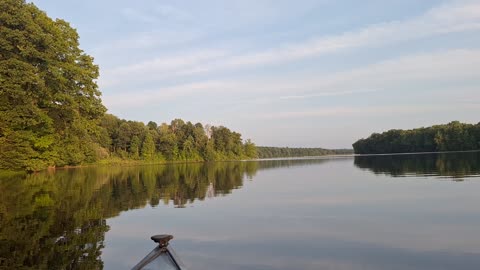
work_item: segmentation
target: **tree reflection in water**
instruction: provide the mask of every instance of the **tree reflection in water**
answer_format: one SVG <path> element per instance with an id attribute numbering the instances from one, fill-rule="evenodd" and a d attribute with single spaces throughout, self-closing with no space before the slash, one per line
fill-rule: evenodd
<path id="1" fill-rule="evenodd" d="M 20 175 L 0 176 L 0 269 L 103 269 L 103 263 L 100 257 L 104 242 L 105 233 L 109 230 L 106 220 L 130 209 L 142 208 L 149 204 L 156 207 L 161 202 L 179 207 L 207 197 L 223 196 L 242 186 L 244 178 L 252 179 L 258 170 L 279 167 L 283 167 L 322 163 L 329 160 L 306 159 L 308 160 L 294 160 L 251 162 L 230 162 L 187 164 L 156 166 L 82 168 L 52 171 L 28 175 Z"/>
<path id="2" fill-rule="evenodd" d="M 459 152 L 455 153 L 423 154 L 380 155 L 355 156 L 354 162 L 357 167 L 363 169 L 367 169 L 377 174 L 385 174 L 397 177 L 407 176 L 411 175 L 420 176 L 424 175 L 444 177 L 450 178 L 456 181 L 462 181 L 470 176 L 477 175 L 480 170 L 480 152 Z"/>

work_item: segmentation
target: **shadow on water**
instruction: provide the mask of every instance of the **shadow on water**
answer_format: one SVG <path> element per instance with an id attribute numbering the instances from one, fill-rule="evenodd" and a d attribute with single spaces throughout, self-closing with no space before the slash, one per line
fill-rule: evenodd
<path id="1" fill-rule="evenodd" d="M 149 204 L 155 206 L 161 203 L 182 207 L 197 200 L 203 200 L 208 197 L 223 196 L 242 186 L 244 178 L 252 178 L 260 170 L 282 167 L 300 166 L 327 162 L 329 160 L 307 160 L 266 161 L 209 163 L 205 164 L 185 164 L 158 166 L 112 167 L 83 168 L 40 173 L 29 175 L 20 175 L 2 176 L 0 180 L 0 269 L 102 269 L 101 251 L 104 246 L 105 233 L 109 230 L 106 220 L 130 209 L 142 208 Z"/>
<path id="2" fill-rule="evenodd" d="M 422 176 L 434 176 L 440 178 L 448 178 L 457 181 L 462 181 L 470 177 L 480 175 L 480 152 L 456 152 L 458 153 L 420 154 L 382 155 L 355 156 L 354 163 L 356 167 L 369 170 L 376 174 L 383 174 L 395 177 Z"/>

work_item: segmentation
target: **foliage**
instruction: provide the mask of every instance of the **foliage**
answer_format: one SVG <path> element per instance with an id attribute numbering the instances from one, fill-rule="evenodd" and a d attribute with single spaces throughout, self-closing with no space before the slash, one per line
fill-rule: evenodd
<path id="1" fill-rule="evenodd" d="M 121 120 L 112 115 L 105 114 L 106 108 L 102 105 L 96 81 L 99 75 L 99 69 L 93 62 L 93 58 L 82 51 L 79 47 L 79 37 L 76 31 L 66 22 L 60 19 L 52 20 L 34 5 L 23 0 L 5 0 L 0 2 L 0 86 L 0 169 L 37 171 L 50 167 L 93 163 L 106 158 L 110 159 L 118 157 L 124 160 L 162 160 L 181 161 L 224 160 L 256 157 L 254 146 L 251 142 L 244 144 L 239 133 L 234 132 L 223 126 L 204 128 L 201 123 L 193 124 L 177 118 L 169 124 L 158 125 L 151 120 L 146 126 L 143 122 Z"/>
<path id="2" fill-rule="evenodd" d="M 190 122 L 186 122 L 181 119 L 175 119 L 169 124 L 165 123 L 158 125 L 151 120 L 146 126 L 141 122 L 128 121 L 120 119 L 112 115 L 106 114 L 100 122 L 100 128 L 106 131 L 108 146 L 111 154 L 125 159 L 138 159 L 140 154 L 141 159 L 149 161 L 157 159 L 171 161 L 201 161 L 224 160 L 233 160 L 256 157 L 256 146 L 249 140 L 243 142 L 239 133 L 234 132 L 223 126 L 217 127 L 211 126 L 208 131 L 212 137 L 207 137 L 207 131 L 200 122 L 195 124 Z M 124 155 L 128 152 L 127 156 Z"/>
<path id="3" fill-rule="evenodd" d="M 475 125 L 471 124 L 466 124 L 455 121 L 448 124 L 410 130 L 390 130 L 381 134 L 375 133 L 368 138 L 359 140 L 353 144 L 355 153 L 360 154 L 373 154 L 396 153 L 428 152 L 449 151 L 480 150 L 480 123 Z"/>
<path id="4" fill-rule="evenodd" d="M 28 4 L 21 0 L 6 0 L 0 2 L 0 75 L 0 168 L 38 170 L 50 165 L 61 164 L 71 165 L 80 162 L 88 162 L 93 148 L 97 146 L 92 140 L 96 129 L 96 120 L 104 114 L 105 108 L 101 103 L 96 82 L 99 72 L 97 66 L 93 64 L 93 59 L 78 48 L 78 33 L 66 22 L 59 19 L 54 21 L 32 4 Z"/>

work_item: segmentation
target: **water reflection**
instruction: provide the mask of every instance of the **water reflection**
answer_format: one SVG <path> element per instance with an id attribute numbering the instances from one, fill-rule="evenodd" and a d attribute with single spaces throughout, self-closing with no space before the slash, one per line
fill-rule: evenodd
<path id="1" fill-rule="evenodd" d="M 177 235 L 176 241 L 190 262 L 194 262 L 197 269 L 317 269 L 321 266 L 327 268 L 357 269 L 359 264 L 368 269 L 385 269 L 392 262 L 399 269 L 409 269 L 401 262 L 410 261 L 416 266 L 410 269 L 438 269 L 438 265 L 450 262 L 465 269 L 472 269 L 480 263 L 478 255 L 477 226 L 480 222 L 477 207 L 476 181 L 465 182 L 465 186 L 450 182 L 430 184 L 425 181 L 398 182 L 378 181 L 369 173 L 362 173 L 352 165 L 352 158 L 322 158 L 314 159 L 269 160 L 258 162 L 237 162 L 185 164 L 163 166 L 107 167 L 60 170 L 24 176 L 0 176 L 0 269 L 122 269 L 134 264 L 146 254 L 151 245 L 143 233 L 171 232 Z M 459 154 L 355 157 L 354 166 L 389 176 L 433 175 L 458 179 L 480 174 L 480 153 Z M 437 246 L 445 243 L 458 245 L 454 252 L 439 251 L 429 246 L 433 240 Z M 139 247 L 144 242 L 147 250 L 131 259 L 120 260 L 132 253 L 131 246 Z M 204 202 L 206 198 L 224 197 L 245 185 L 244 190 L 226 198 L 218 198 Z M 416 247 L 425 253 L 419 253 L 409 247 Z M 252 187 L 246 184 L 255 177 Z M 191 204 L 203 206 L 191 208 Z"/>
<path id="2" fill-rule="evenodd" d="M 396 177 L 409 176 L 435 176 L 445 178 L 450 178 L 456 181 L 462 181 L 466 178 L 478 175 L 480 172 L 480 152 L 468 152 L 466 153 L 451 153 L 427 154 L 384 155 L 356 156 L 354 162 L 358 168 L 367 169 L 377 174 L 384 174 Z"/>
<path id="3" fill-rule="evenodd" d="M 244 178 L 251 178 L 261 169 L 296 166 L 327 162 L 327 160 L 284 160 L 286 161 L 234 162 L 199 164 L 183 164 L 163 166 L 113 167 L 86 168 L 54 171 L 29 175 L 0 176 L 0 269 L 103 269 L 103 263 L 100 257 L 105 235 L 109 228 L 106 223 L 106 219 L 116 216 L 121 212 L 131 209 L 142 208 L 149 204 L 153 206 L 172 203 L 175 207 L 182 207 L 197 200 L 203 200 L 207 197 L 223 196 L 242 186 Z"/>

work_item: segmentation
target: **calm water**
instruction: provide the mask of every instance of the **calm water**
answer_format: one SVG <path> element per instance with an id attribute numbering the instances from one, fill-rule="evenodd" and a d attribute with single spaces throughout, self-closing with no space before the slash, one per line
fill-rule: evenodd
<path id="1" fill-rule="evenodd" d="M 155 246 L 149 239 L 152 234 L 167 233 L 175 235 L 172 245 L 189 269 L 366 269 L 480 269 L 480 153 L 461 154 L 375 156 L 203 164 L 60 170 L 22 177 L 3 177 L 0 181 L 0 269 L 129 269 Z"/>

